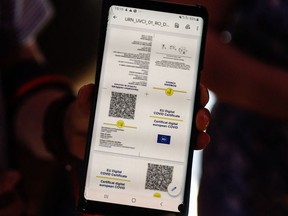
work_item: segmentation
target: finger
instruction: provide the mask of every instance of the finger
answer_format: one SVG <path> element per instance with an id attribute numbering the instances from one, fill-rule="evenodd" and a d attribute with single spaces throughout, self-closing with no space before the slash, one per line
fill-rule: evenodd
<path id="1" fill-rule="evenodd" d="M 76 102 L 72 104 L 68 110 L 67 119 L 66 139 L 68 142 L 69 151 L 75 156 L 83 160 L 85 151 L 86 141 L 86 136 L 88 129 L 90 112 L 91 108 L 91 104 L 94 86 L 94 84 L 88 84 L 81 87 L 76 98 Z"/>
<path id="2" fill-rule="evenodd" d="M 208 103 L 209 99 L 209 93 L 207 88 L 202 84 L 200 84 L 200 104 L 202 107 L 206 107 L 204 106 Z"/>
<path id="3" fill-rule="evenodd" d="M 78 93 L 77 100 L 77 104 L 79 108 L 79 109 L 84 115 L 88 115 L 90 114 L 91 104 L 93 94 L 94 84 L 88 84 L 81 87 Z"/>
<path id="4" fill-rule="evenodd" d="M 208 109 L 204 108 L 200 108 L 196 115 L 196 126 L 198 131 L 202 131 L 206 130 L 209 125 L 211 121 L 211 115 Z"/>
<path id="5" fill-rule="evenodd" d="M 83 134 L 87 132 L 91 107 L 91 103 L 93 92 L 94 84 L 89 84 L 82 87 L 81 87 L 78 93 L 75 103 L 71 104 L 67 112 L 68 112 L 67 118 L 69 124 L 66 126 L 68 127 L 76 134 Z"/>
<path id="6" fill-rule="evenodd" d="M 73 135 L 69 141 L 69 150 L 71 154 L 82 160 L 84 159 L 86 143 L 86 135 Z"/>
<path id="7" fill-rule="evenodd" d="M 209 134 L 208 134 L 204 132 L 198 132 L 197 139 L 196 138 L 196 143 L 195 150 L 200 150 L 205 148 L 210 142 L 210 138 Z"/>
<path id="8" fill-rule="evenodd" d="M 87 113 L 82 113 L 85 111 L 80 111 L 80 108 L 77 102 L 71 105 L 68 111 L 66 122 L 65 132 L 65 136 L 67 141 L 67 145 L 69 149 L 70 153 L 79 158 L 79 159 L 83 159 L 84 155 L 86 140 L 86 135 L 88 130 L 89 120 L 89 114 Z"/>

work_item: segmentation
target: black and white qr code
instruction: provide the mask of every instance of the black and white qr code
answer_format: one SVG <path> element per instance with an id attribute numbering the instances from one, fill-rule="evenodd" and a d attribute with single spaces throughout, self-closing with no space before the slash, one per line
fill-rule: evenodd
<path id="1" fill-rule="evenodd" d="M 122 93 L 118 92 L 112 92 L 110 103 L 109 114 L 110 117 L 114 117 L 128 119 L 134 119 L 137 95 L 133 94 Z"/>
<path id="2" fill-rule="evenodd" d="M 174 167 L 172 166 L 163 165 L 153 164 L 149 163 L 148 166 L 146 177 L 145 189 L 161 191 L 166 192 L 169 185 L 172 181 L 173 177 L 173 171 Z"/>

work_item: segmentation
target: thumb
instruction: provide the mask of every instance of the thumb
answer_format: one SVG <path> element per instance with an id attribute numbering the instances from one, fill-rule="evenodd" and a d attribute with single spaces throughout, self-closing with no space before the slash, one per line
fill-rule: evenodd
<path id="1" fill-rule="evenodd" d="M 94 84 L 89 84 L 82 86 L 79 90 L 78 95 L 76 101 L 77 99 L 77 104 L 79 109 L 82 114 L 87 115 L 89 116 L 90 112 L 92 99 L 94 88 Z"/>

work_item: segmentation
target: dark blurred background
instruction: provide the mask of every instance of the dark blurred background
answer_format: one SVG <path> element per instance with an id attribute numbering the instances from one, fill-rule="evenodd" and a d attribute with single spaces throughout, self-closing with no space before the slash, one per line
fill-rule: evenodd
<path id="1" fill-rule="evenodd" d="M 63 73 L 70 76 L 77 76 L 80 71 L 92 64 L 96 62 L 95 58 L 96 54 L 98 25 L 100 9 L 100 0 L 81 0 L 80 2 L 76 0 L 52 0 L 51 3 L 54 9 L 54 15 L 52 19 L 41 33 L 38 38 L 39 45 L 43 51 L 52 70 L 58 73 Z"/>

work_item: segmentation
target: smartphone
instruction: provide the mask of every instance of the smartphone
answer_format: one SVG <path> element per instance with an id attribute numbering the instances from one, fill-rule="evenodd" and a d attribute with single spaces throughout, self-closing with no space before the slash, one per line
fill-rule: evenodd
<path id="1" fill-rule="evenodd" d="M 85 167 L 84 180 L 80 191 L 79 208 L 82 212 L 109 215 L 160 215 L 170 212 L 180 215 L 188 215 L 193 149 L 196 135 L 195 116 L 199 102 L 198 94 L 199 84 L 199 74 L 202 68 L 207 22 L 207 12 L 205 8 L 200 6 L 191 6 L 144 0 L 103 0 L 102 15 L 98 58 L 97 62 L 96 87 L 85 159 Z"/>

